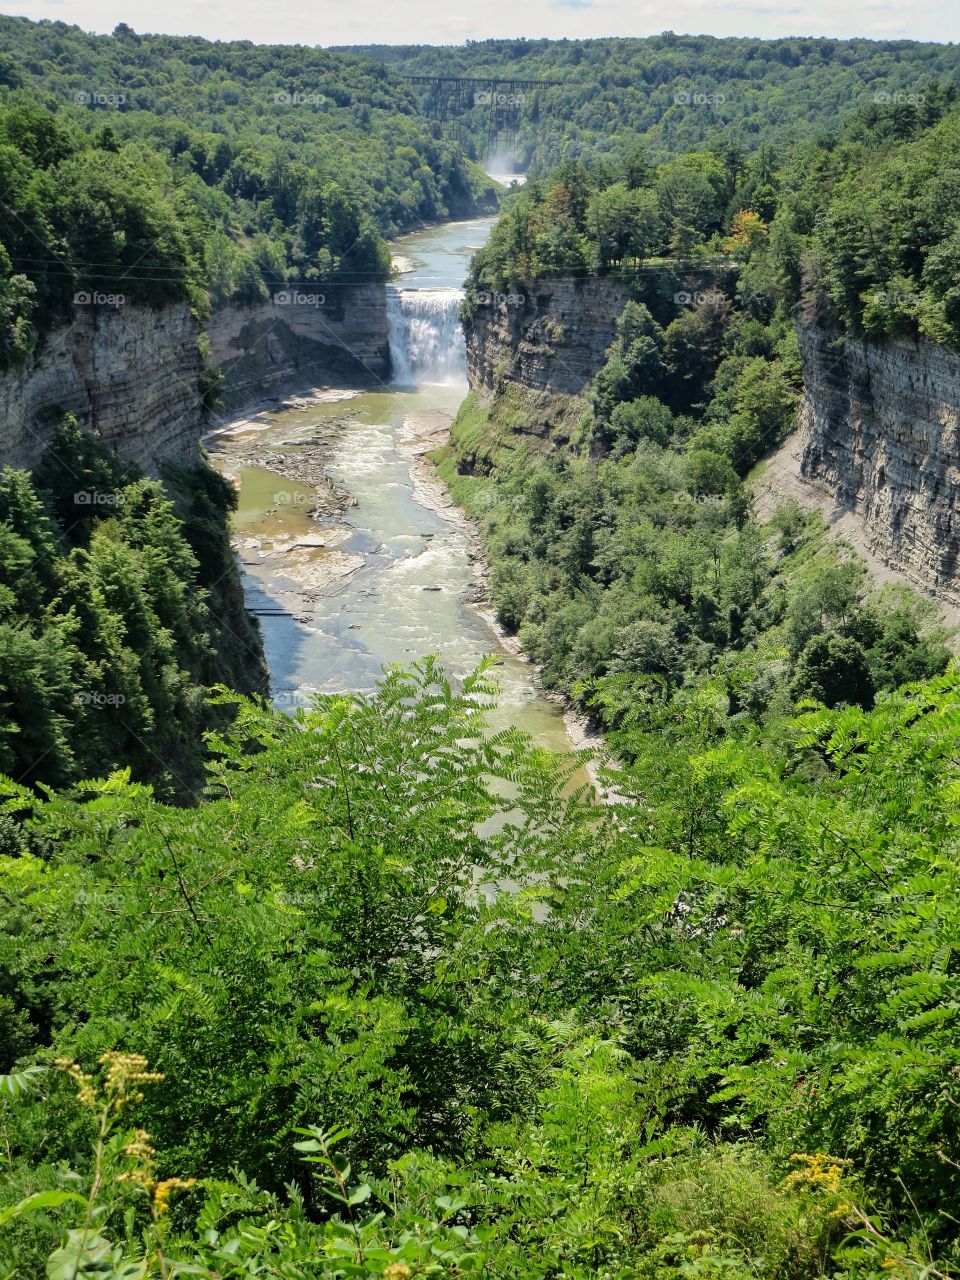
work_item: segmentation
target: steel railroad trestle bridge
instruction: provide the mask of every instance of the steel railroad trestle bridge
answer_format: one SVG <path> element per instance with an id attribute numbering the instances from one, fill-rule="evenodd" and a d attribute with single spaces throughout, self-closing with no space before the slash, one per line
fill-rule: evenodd
<path id="1" fill-rule="evenodd" d="M 488 155 L 502 148 L 515 155 L 517 135 L 521 113 L 526 98 L 532 91 L 559 85 L 560 81 L 523 79 L 507 76 L 467 77 L 421 74 L 401 76 L 406 82 L 429 91 L 429 113 L 441 126 L 450 123 L 454 125 L 458 140 L 462 142 L 462 121 L 464 112 L 476 106 L 488 107 L 487 138 Z"/>

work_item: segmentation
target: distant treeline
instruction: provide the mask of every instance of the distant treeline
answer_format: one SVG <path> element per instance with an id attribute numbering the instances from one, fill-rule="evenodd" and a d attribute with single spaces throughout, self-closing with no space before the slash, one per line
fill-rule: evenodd
<path id="1" fill-rule="evenodd" d="M 517 160 L 521 169 L 543 174 L 564 159 L 622 156 L 641 141 L 657 163 L 691 150 L 737 147 L 747 154 L 770 142 L 778 147 L 832 129 L 864 108 L 894 106 L 909 118 L 924 120 L 925 102 L 936 84 L 956 87 L 960 81 L 960 49 L 957 45 L 894 41 L 788 38 L 772 40 L 679 35 L 669 31 L 648 38 L 579 40 L 517 39 L 474 41 L 455 47 L 365 45 L 344 47 L 402 74 L 491 77 L 560 81 L 558 85 L 525 91 L 521 105 Z M 481 155 L 485 154 L 492 108 L 485 98 L 467 99 L 468 109 L 458 123 Z M 418 89 L 427 105 L 434 90 Z"/>
<path id="2" fill-rule="evenodd" d="M 390 261 L 383 238 L 430 220 L 496 208 L 493 185 L 453 141 L 438 138 L 409 89 L 370 62 L 299 47 L 261 47 L 138 35 L 121 23 L 112 36 L 93 36 L 65 24 L 0 17 L 0 180 L 5 194 L 0 214 L 0 364 L 18 360 L 79 290 L 156 302 L 189 297 L 202 309 L 209 299 L 264 300 L 288 281 L 386 279 Z"/>

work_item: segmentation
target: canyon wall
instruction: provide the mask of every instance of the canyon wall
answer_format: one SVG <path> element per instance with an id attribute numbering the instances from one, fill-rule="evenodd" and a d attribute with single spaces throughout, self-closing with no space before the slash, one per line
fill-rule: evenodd
<path id="1" fill-rule="evenodd" d="M 76 306 L 72 319 L 51 332 L 29 360 L 0 376 L 0 463 L 21 467 L 34 466 L 66 412 L 75 414 L 81 427 L 96 432 L 123 457 L 154 473 L 162 460 L 196 460 L 204 419 L 199 392 L 204 365 L 198 348 L 199 326 L 185 303 L 156 308 L 127 304 L 119 307 Z"/>
<path id="2" fill-rule="evenodd" d="M 792 479 L 838 514 L 854 517 L 872 554 L 921 586 L 960 603 L 960 355 L 928 341 L 897 338 L 871 344 L 849 338 L 826 324 L 805 322 L 797 326 L 806 389 L 798 429 L 788 444 L 794 477 L 783 476 L 784 496 Z M 32 467 L 66 412 L 149 473 L 167 459 L 186 461 L 199 457 L 199 439 L 210 424 L 200 401 L 205 367 L 199 349 L 200 327 L 186 305 L 76 308 L 71 321 L 52 332 L 28 362 L 0 376 L 0 461 L 10 465 Z M 222 307 L 209 320 L 210 362 L 224 370 L 223 390 L 226 410 L 309 383 L 337 381 L 374 385 L 390 376 L 386 292 L 380 285 L 328 288 L 322 301 L 280 300 L 249 307 Z M 512 384 L 545 399 L 580 395 L 603 362 L 623 308 L 637 290 L 630 281 L 590 278 L 534 282 L 523 292 L 481 300 L 465 330 L 470 386 L 488 397 Z M 673 295 L 731 283 L 670 274 L 641 295 L 662 324 L 677 313 Z M 775 470 L 765 500 L 776 500 Z"/>
<path id="3" fill-rule="evenodd" d="M 923 339 L 896 338 L 866 343 L 845 335 L 814 312 L 801 318 L 797 329 L 806 387 L 797 428 L 755 484 L 759 516 L 766 519 L 787 496 L 821 510 L 838 535 L 851 541 L 884 580 L 906 580 L 936 596 L 944 605 L 960 606 L 960 354 Z M 536 281 L 513 294 L 482 298 L 465 328 L 470 387 L 489 400 L 513 385 L 527 393 L 531 419 L 547 422 L 558 397 L 580 396 L 602 364 L 623 307 L 634 296 L 643 301 L 664 326 L 690 298 L 709 288 L 729 294 L 735 279 L 705 269 L 699 273 L 653 272 L 641 285 L 611 278 Z"/>
<path id="4" fill-rule="evenodd" d="M 336 381 L 353 385 L 376 385 L 389 379 L 390 367 L 385 286 L 381 284 L 359 285 L 320 284 L 287 288 L 268 302 L 245 306 L 232 303 L 215 310 L 207 325 L 211 364 L 223 370 L 221 390 L 225 410 L 235 409 L 255 401 L 312 384 Z"/>
<path id="5" fill-rule="evenodd" d="M 199 460 L 199 441 L 212 422 L 200 400 L 206 372 L 199 345 L 203 330 L 185 303 L 156 308 L 129 304 L 117 306 L 76 306 L 71 319 L 49 333 L 29 360 L 0 376 L 0 464 L 29 468 L 36 464 L 65 413 L 75 414 L 82 429 L 95 432 L 122 456 L 153 475 L 164 460 L 184 462 Z M 206 326 L 210 349 L 209 365 L 222 368 L 223 407 L 215 417 L 284 391 L 331 381 L 373 386 L 390 377 L 385 287 L 372 285 L 325 286 L 326 292 L 306 295 L 295 289 L 271 302 L 250 306 L 227 305 L 215 311 Z"/>
<path id="6" fill-rule="evenodd" d="M 515 293 L 477 294 L 465 327 L 469 386 L 483 395 L 494 394 L 512 382 L 531 394 L 579 396 L 604 362 L 606 351 L 616 335 L 616 323 L 629 300 L 642 301 L 664 328 L 686 307 L 694 304 L 708 291 L 729 295 L 735 286 L 736 268 L 706 265 L 652 267 L 637 278 L 592 277 L 537 280 L 520 285 Z"/>
<path id="7" fill-rule="evenodd" d="M 471 389 L 493 394 L 512 382 L 533 393 L 578 395 L 603 363 L 605 351 L 615 337 L 616 321 L 633 292 L 629 283 L 615 280 L 590 278 L 537 281 L 524 284 L 522 292 L 482 297 L 465 329 L 468 379 Z"/>
<path id="8" fill-rule="evenodd" d="M 871 344 L 856 340 L 828 327 L 801 322 L 797 329 L 804 371 L 805 392 L 797 433 L 790 445 L 797 462 L 799 480 L 828 500 L 836 513 L 850 512 L 858 519 L 871 552 L 923 588 L 955 603 L 960 601 L 960 355 L 924 339 L 894 338 Z"/>

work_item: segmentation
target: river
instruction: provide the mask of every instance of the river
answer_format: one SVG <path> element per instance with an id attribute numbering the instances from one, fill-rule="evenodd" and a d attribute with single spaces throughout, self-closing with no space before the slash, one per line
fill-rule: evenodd
<path id="1" fill-rule="evenodd" d="M 385 666 L 437 653 L 453 677 L 469 672 L 486 653 L 498 656 L 501 694 L 490 725 L 522 727 L 541 746 L 565 752 L 572 748 L 560 708 L 541 693 L 529 664 L 510 652 L 471 599 L 477 582 L 468 527 L 412 457 L 413 436 L 446 431 L 467 389 L 462 335 L 456 315 L 469 258 L 488 236 L 492 218 L 441 225 L 403 238 L 390 247 L 407 268 L 388 298 L 391 350 L 397 382 L 373 391 L 337 387 L 231 424 L 207 441 L 212 463 L 239 484 L 239 507 L 234 520 L 235 542 L 241 557 L 248 606 L 260 616 L 274 702 L 283 709 L 305 704 L 314 691 L 369 691 Z M 321 471 L 337 490 L 313 511 Z"/>

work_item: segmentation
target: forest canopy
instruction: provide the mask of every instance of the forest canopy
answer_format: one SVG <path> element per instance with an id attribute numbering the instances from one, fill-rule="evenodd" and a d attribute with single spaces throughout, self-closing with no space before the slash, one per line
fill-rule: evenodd
<path id="1" fill-rule="evenodd" d="M 0 1196 L 0 1265 L 21 1280 L 53 1275 L 269 1277 L 483 1275 L 494 1277 L 844 1277 L 952 1275 L 958 1150 L 955 1117 L 957 979 L 949 958 L 957 933 L 956 780 L 958 675 L 888 695 L 875 710 L 807 710 L 772 743 L 730 742 L 677 754 L 667 787 L 651 791 L 641 773 L 614 779 L 628 802 L 605 808 L 569 791 L 569 769 L 512 732 L 489 737 L 480 726 L 491 673 L 480 671 L 456 692 L 430 662 L 390 674 L 373 699 L 327 696 L 292 718 L 247 703 L 229 734 L 212 738 L 206 803 L 190 810 L 165 806 L 122 773 L 45 799 L 5 782 L 0 870 L 4 978 L 0 1017 L 13 1073 L 1 1079 L 6 1169 Z M 508 866 L 514 890 L 493 892 Z"/>
<path id="2" fill-rule="evenodd" d="M 72 26 L 0 16 L 0 39 L 6 52 L 0 67 L 0 175 L 5 195 L 0 217 L 0 366 L 21 360 L 80 291 L 153 303 L 188 298 L 199 311 L 224 300 L 262 302 L 288 282 L 386 280 L 391 266 L 384 239 L 429 220 L 496 209 L 493 184 L 455 143 L 436 136 L 406 86 L 364 60 L 298 47 L 261 48 L 184 38 L 138 35 L 122 24 L 111 37 L 89 35 Z"/>
<path id="3" fill-rule="evenodd" d="M 452 47 L 359 45 L 344 48 L 401 74 L 502 78 L 507 89 L 513 80 L 550 81 L 548 85 L 524 90 L 514 159 L 520 171 L 542 177 L 563 160 L 617 160 L 641 144 L 658 164 L 689 151 L 734 149 L 745 157 L 770 144 L 781 154 L 791 144 L 843 126 L 862 110 L 895 106 L 905 113 L 918 112 L 921 120 L 939 85 L 957 86 L 960 58 L 958 45 L 897 40 L 810 38 L 758 39 L 686 35 L 669 31 L 642 38 L 483 40 Z M 453 118 L 481 156 L 485 153 L 493 122 L 491 107 L 483 100 L 468 100 L 466 112 Z M 419 90 L 424 104 L 430 106 L 435 90 L 427 86 Z"/>

